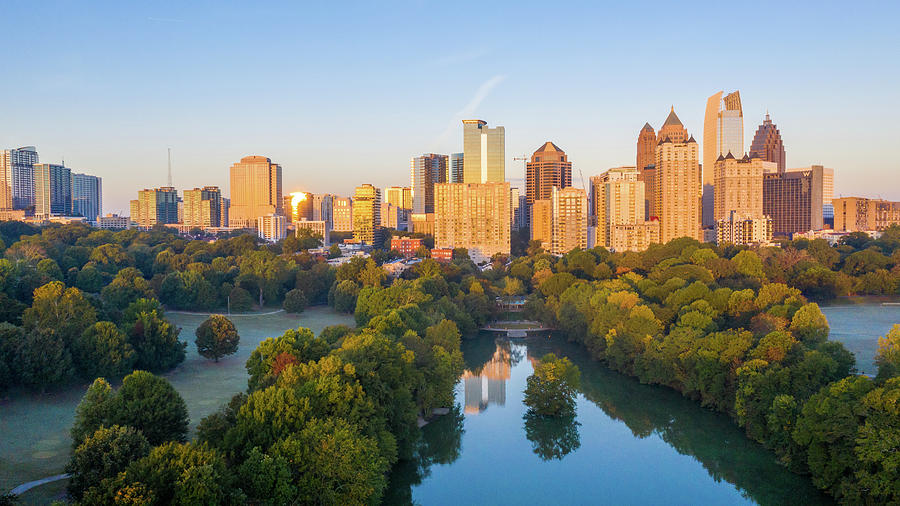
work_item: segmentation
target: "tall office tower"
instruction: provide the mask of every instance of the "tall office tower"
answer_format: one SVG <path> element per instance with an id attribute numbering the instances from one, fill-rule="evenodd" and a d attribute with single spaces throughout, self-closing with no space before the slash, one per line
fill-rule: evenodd
<path id="1" fill-rule="evenodd" d="M 272 163 L 270 159 L 263 156 L 247 156 L 231 166 L 230 173 L 231 203 L 229 222 L 229 226 L 240 228 L 253 228 L 257 226 L 257 217 L 273 214 L 283 214 L 282 169 L 280 165 Z"/>
<path id="2" fill-rule="evenodd" d="M 463 120 L 463 144 L 464 150 L 463 183 L 505 183 L 505 130 L 502 126 L 488 128 L 486 122 L 481 120 Z"/>
<path id="3" fill-rule="evenodd" d="M 467 248 L 472 259 L 477 263 L 489 260 L 495 254 L 500 253 L 509 255 L 510 251 L 510 184 L 504 183 L 446 183 L 435 185 L 435 248 Z"/>
<path id="4" fill-rule="evenodd" d="M 640 173 L 648 166 L 655 164 L 655 149 L 657 142 L 656 134 L 653 128 L 649 123 L 646 123 L 639 133 L 637 144 L 636 167 Z"/>
<path id="5" fill-rule="evenodd" d="M 72 196 L 73 214 L 77 216 L 84 216 L 88 221 L 96 223 L 102 214 L 102 178 L 93 175 L 73 173 L 71 182 L 72 186 Z"/>
<path id="6" fill-rule="evenodd" d="M 333 219 L 332 215 L 333 205 L 333 196 L 326 194 L 313 194 L 312 198 L 313 204 L 313 217 L 312 221 L 323 221 L 326 225 L 327 229 L 331 230 L 333 226 Z"/>
<path id="7" fill-rule="evenodd" d="M 552 197 L 553 188 L 563 188 L 571 186 L 571 179 L 572 163 L 568 161 L 565 152 L 553 143 L 548 141 L 534 152 L 530 162 L 526 164 L 526 192 L 527 202 L 530 204 L 539 199 L 548 199 Z"/>
<path id="8" fill-rule="evenodd" d="M 434 184 L 446 182 L 448 156 L 430 153 L 412 159 L 410 163 L 413 206 L 413 213 L 434 213 Z"/>
<path id="9" fill-rule="evenodd" d="M 178 200 L 177 191 L 172 187 L 162 187 L 153 189 L 145 189 L 138 192 L 138 200 L 131 200 L 131 220 L 143 228 L 150 228 L 159 224 L 173 224 L 178 223 Z"/>
<path id="10" fill-rule="evenodd" d="M 676 144 L 686 142 L 689 138 L 687 130 L 682 123 L 674 111 L 674 106 L 672 106 L 669 114 L 664 122 L 663 126 L 659 130 L 657 136 L 657 145 L 662 141 L 668 138 L 671 142 Z"/>
<path id="11" fill-rule="evenodd" d="M 693 137 L 684 142 L 674 142 L 667 136 L 657 145 L 657 151 L 654 196 L 654 207 L 660 222 L 660 239 L 663 244 L 672 239 L 685 236 L 702 241 L 701 214 L 702 177 L 699 159 L 699 148 Z"/>
<path id="12" fill-rule="evenodd" d="M 514 187 L 510 189 L 510 202 L 511 210 L 510 208 L 511 230 L 516 231 L 525 226 L 522 224 L 523 210 L 521 206 L 525 203 L 525 201 L 520 194 L 521 190 Z"/>
<path id="13" fill-rule="evenodd" d="M 703 211 L 703 227 L 711 227 L 718 218 L 714 217 L 715 202 L 714 204 L 715 193 L 713 189 L 715 164 L 719 156 L 724 156 L 730 153 L 737 158 L 744 154 L 743 133 L 743 119 L 742 108 L 739 91 L 735 91 L 723 97 L 724 92 L 720 91 L 709 97 L 706 108 L 704 124 L 703 167 L 703 195 L 702 199 Z"/>
<path id="14" fill-rule="evenodd" d="M 353 203 L 351 198 L 343 197 L 334 197 L 332 200 L 332 214 L 333 226 L 332 230 L 335 232 L 353 232 Z"/>
<path id="15" fill-rule="evenodd" d="M 393 186 L 385 188 L 384 197 L 384 201 L 402 209 L 413 209 L 413 204 L 412 189 L 408 187 Z"/>
<path id="16" fill-rule="evenodd" d="M 72 202 L 72 180 L 71 169 L 55 164 L 34 164 L 33 171 L 35 217 L 48 218 L 53 215 L 62 216 L 71 216 L 73 211 Z"/>
<path id="17" fill-rule="evenodd" d="M 882 231 L 894 224 L 900 224 L 900 202 L 895 202 L 879 199 L 871 199 L 859 197 L 834 198 L 834 231 L 851 232 Z"/>
<path id="18" fill-rule="evenodd" d="M 771 120 L 767 111 L 765 120 L 758 128 L 752 141 L 749 154 L 751 158 L 760 158 L 769 162 L 776 162 L 779 173 L 786 171 L 786 159 L 784 145 L 779 131 L 777 127 Z"/>
<path id="19" fill-rule="evenodd" d="M 808 168 L 791 170 L 781 173 L 768 173 L 763 176 L 763 213 L 773 219 L 773 232 L 775 236 L 786 237 L 794 233 L 803 233 L 813 230 L 820 230 L 824 227 L 823 216 L 823 189 L 824 167 L 816 164 Z"/>
<path id="20" fill-rule="evenodd" d="M 184 211 L 182 223 L 186 226 L 201 228 L 221 227 L 223 222 L 222 219 L 222 200 L 220 188 L 216 186 L 206 186 L 202 188 L 195 188 L 191 190 L 183 190 Z"/>
<path id="21" fill-rule="evenodd" d="M 313 194 L 306 192 L 293 192 L 288 195 L 283 197 L 283 212 L 287 223 L 291 223 L 302 220 L 313 220 L 315 216 L 314 207 L 314 198 Z"/>
<path id="22" fill-rule="evenodd" d="M 713 176 L 715 200 L 714 207 L 714 220 L 728 219 L 733 211 L 739 218 L 761 218 L 763 214 L 763 180 L 764 166 L 769 163 L 757 158 L 752 159 L 746 155 L 739 159 L 730 152 L 725 155 L 719 155 L 713 166 Z"/>
<path id="23" fill-rule="evenodd" d="M 549 250 L 552 244 L 553 230 L 552 232 L 553 222 L 553 206 L 552 199 L 539 199 L 530 205 L 530 214 L 531 226 L 530 231 L 531 235 L 530 239 L 534 241 L 540 241 L 545 249 Z"/>
<path id="24" fill-rule="evenodd" d="M 551 253 L 557 255 L 563 255 L 576 248 L 587 249 L 588 205 L 586 192 L 582 189 L 569 187 L 564 189 L 552 188 L 552 232 Z"/>
<path id="25" fill-rule="evenodd" d="M 616 225 L 627 225 L 643 223 L 645 219 L 645 183 L 639 179 L 639 171 L 634 167 L 619 167 L 610 169 L 599 176 L 591 177 L 591 199 L 595 210 L 596 228 L 596 245 L 609 248 L 613 246 L 612 241 L 612 233 Z"/>
<path id="26" fill-rule="evenodd" d="M 448 166 L 448 174 L 445 182 L 456 183 L 461 183 L 464 179 L 464 153 L 453 153 L 449 155 Z"/>
<path id="27" fill-rule="evenodd" d="M 34 205 L 34 181 L 33 170 L 34 165 L 39 163 L 38 153 L 33 145 L 14 149 L 0 150 L 0 209 L 25 209 Z"/>
<path id="28" fill-rule="evenodd" d="M 834 223 L 834 208 L 832 203 L 834 196 L 834 170 L 831 168 L 823 168 L 823 216 L 825 228 L 833 227 Z"/>
<path id="29" fill-rule="evenodd" d="M 381 190 L 370 184 L 364 184 L 355 188 L 352 207 L 353 238 L 357 241 L 380 248 L 382 244 L 382 232 L 380 212 L 381 208 Z"/>

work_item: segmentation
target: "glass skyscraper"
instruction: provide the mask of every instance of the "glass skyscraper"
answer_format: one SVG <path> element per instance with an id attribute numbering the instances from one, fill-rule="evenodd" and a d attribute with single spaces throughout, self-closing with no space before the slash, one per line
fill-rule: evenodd
<path id="1" fill-rule="evenodd" d="M 484 120 L 463 120 L 463 144 L 464 150 L 463 183 L 500 183 L 505 182 L 505 129 L 501 126 L 489 128 Z"/>
<path id="2" fill-rule="evenodd" d="M 71 175 L 72 193 L 72 211 L 74 215 L 84 217 L 89 221 L 96 222 L 102 213 L 102 178 L 92 175 L 75 173 Z"/>
<path id="3" fill-rule="evenodd" d="M 35 216 L 44 218 L 48 218 L 53 215 L 62 216 L 72 216 L 72 179 L 71 170 L 61 165 L 51 164 L 34 164 L 33 169 L 34 195 Z"/>

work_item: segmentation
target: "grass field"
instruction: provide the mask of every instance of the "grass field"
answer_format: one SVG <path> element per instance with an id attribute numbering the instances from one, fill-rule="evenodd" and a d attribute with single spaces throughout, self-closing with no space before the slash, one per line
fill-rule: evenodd
<path id="1" fill-rule="evenodd" d="M 264 315 L 235 315 L 232 319 L 238 330 L 241 340 L 238 352 L 216 363 L 200 357 L 193 342 L 195 329 L 205 319 L 206 315 L 168 313 L 167 317 L 182 329 L 180 338 L 188 343 L 186 360 L 178 367 L 164 375 L 182 395 L 188 406 L 193 430 L 202 418 L 215 411 L 236 393 L 246 390 L 247 375 L 244 365 L 251 352 L 263 339 L 280 335 L 289 328 L 308 327 L 318 334 L 326 326 L 336 324 L 355 325 L 352 316 L 339 314 L 328 307 L 313 307 L 298 315 L 289 315 L 283 312 Z M 8 399 L 0 400 L 0 490 L 7 490 L 26 482 L 61 473 L 69 458 L 71 441 L 67 432 L 72 424 L 75 409 L 89 384 L 80 384 L 61 391 L 40 395 L 13 392 Z M 56 483 L 38 487 L 20 498 L 27 504 L 46 504 L 65 488 Z"/>

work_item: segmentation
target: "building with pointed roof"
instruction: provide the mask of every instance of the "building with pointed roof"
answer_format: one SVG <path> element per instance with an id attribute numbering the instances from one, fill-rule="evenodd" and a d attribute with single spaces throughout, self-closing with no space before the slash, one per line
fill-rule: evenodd
<path id="1" fill-rule="evenodd" d="M 688 136 L 687 131 L 678 119 L 673 108 L 660 132 L 661 139 L 656 148 L 656 156 L 655 171 L 652 192 L 651 218 L 658 217 L 660 224 L 660 242 L 664 243 L 679 237 L 690 237 L 702 241 L 701 215 L 702 174 L 699 159 L 699 148 L 693 136 Z"/>
<path id="2" fill-rule="evenodd" d="M 764 122 L 760 125 L 755 134 L 750 149 L 750 157 L 776 163 L 778 172 L 780 173 L 786 171 L 786 159 L 784 147 L 780 132 L 775 124 L 771 120 L 767 110 Z"/>
<path id="3" fill-rule="evenodd" d="M 562 189 L 572 185 L 572 163 L 568 161 L 566 153 L 552 142 L 547 141 L 532 154 L 531 161 L 526 164 L 526 200 L 529 205 L 533 204 L 535 200 L 548 199 L 552 198 L 552 192 L 554 187 Z"/>
<path id="4" fill-rule="evenodd" d="M 688 135 L 687 129 L 684 126 L 674 111 L 674 106 L 672 106 L 670 112 L 663 125 L 658 131 L 657 138 L 660 142 L 667 138 L 674 143 L 682 143 L 687 141 Z"/>
<path id="5" fill-rule="evenodd" d="M 649 166 L 655 164 L 655 148 L 657 141 L 656 134 L 653 128 L 649 123 L 645 123 L 644 127 L 640 130 L 637 141 L 637 150 L 636 163 L 635 167 L 640 171 Z"/>

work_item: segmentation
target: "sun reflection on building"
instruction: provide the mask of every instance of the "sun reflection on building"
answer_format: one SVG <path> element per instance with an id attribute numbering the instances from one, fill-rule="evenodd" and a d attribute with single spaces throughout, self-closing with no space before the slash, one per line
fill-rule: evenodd
<path id="1" fill-rule="evenodd" d="M 462 376 L 464 385 L 465 407 L 463 411 L 467 414 L 476 414 L 485 410 L 489 405 L 493 404 L 504 407 L 506 399 L 506 383 L 510 376 L 511 365 L 510 360 L 510 351 L 508 342 L 505 346 L 498 343 L 492 358 L 481 367 L 480 371 L 474 372 L 466 369 Z"/>

